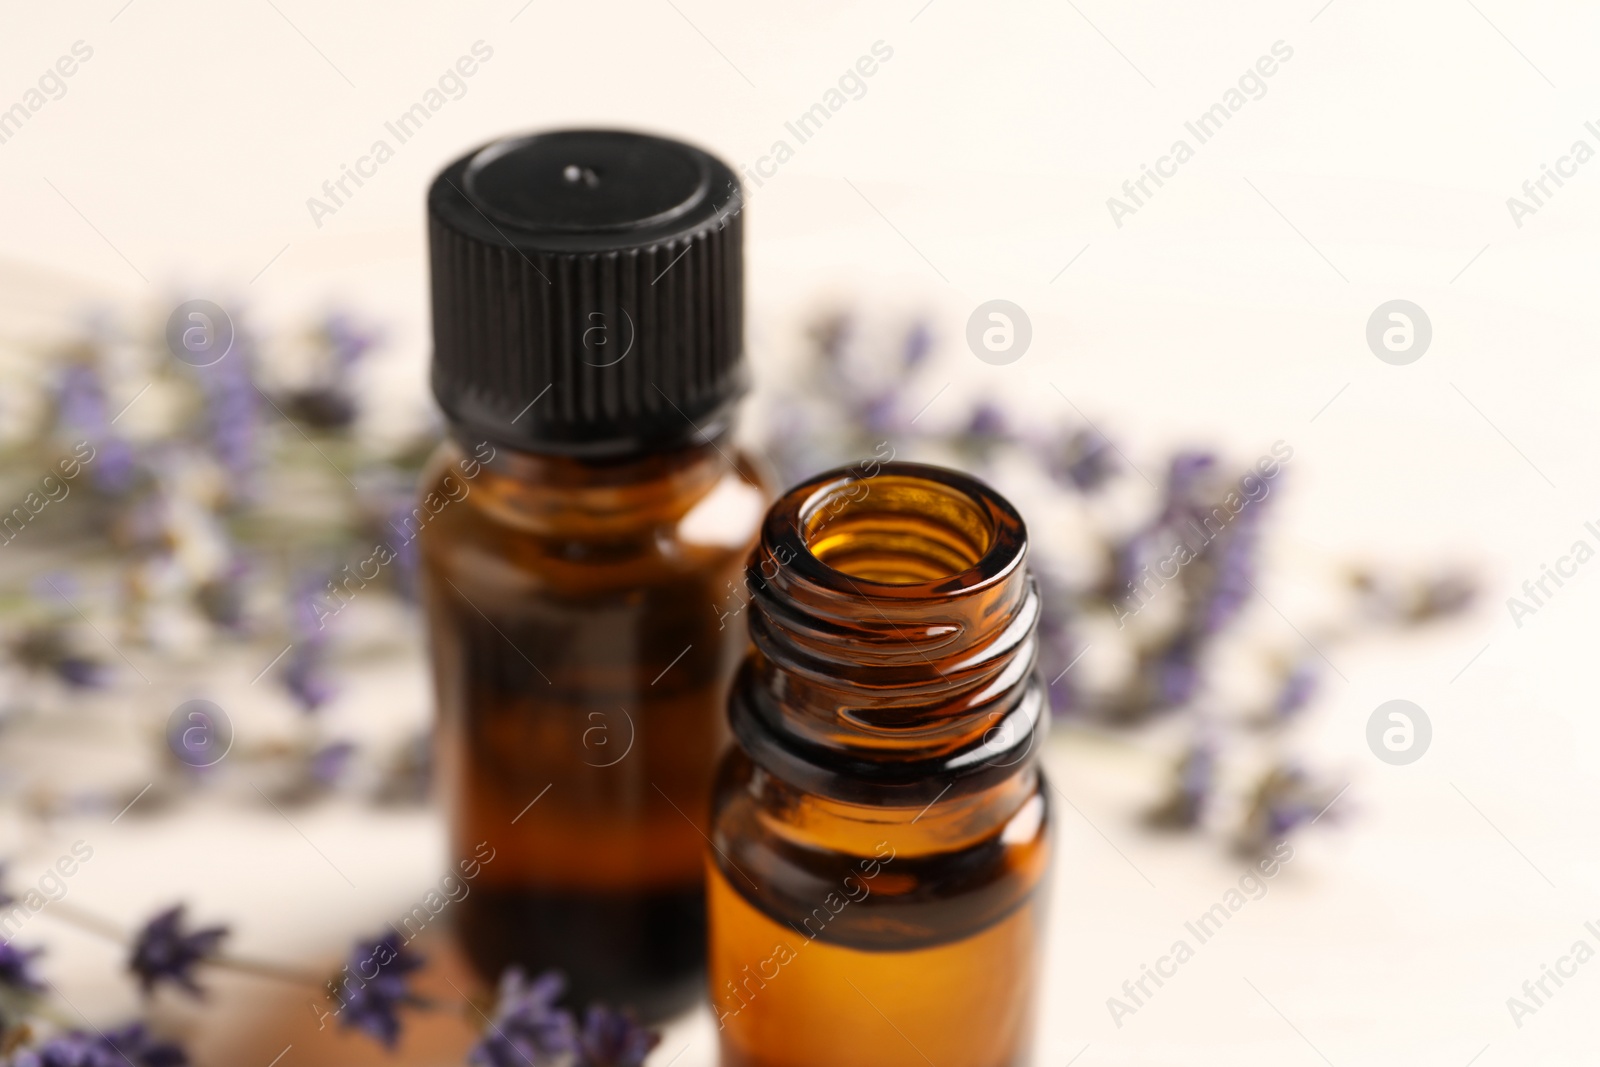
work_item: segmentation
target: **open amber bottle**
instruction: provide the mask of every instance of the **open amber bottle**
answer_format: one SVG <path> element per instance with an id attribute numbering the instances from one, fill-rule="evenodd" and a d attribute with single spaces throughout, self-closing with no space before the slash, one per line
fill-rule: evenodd
<path id="1" fill-rule="evenodd" d="M 564 971 L 575 1003 L 599 999 L 657 1018 L 693 1001 L 703 988 L 705 903 L 702 830 L 715 761 L 726 741 L 724 708 L 729 685 L 749 642 L 737 602 L 731 603 L 770 494 L 728 440 L 734 406 L 743 388 L 741 216 L 737 182 L 724 164 L 689 146 L 635 133 L 569 131 L 497 142 L 450 165 L 429 195 L 434 301 L 434 390 L 452 431 L 424 474 L 418 526 L 437 700 L 440 779 L 449 816 L 451 861 L 477 856 L 480 873 L 449 912 L 467 955 L 489 983 L 509 964 Z"/>
<path id="2" fill-rule="evenodd" d="M 753 649 L 730 696 L 729 719 L 738 744 L 722 763 L 715 792 L 710 853 L 710 991 L 725 1067 L 923 1067 L 1001 1067 L 1027 1061 L 1050 855 L 1050 808 L 1036 755 L 1048 721 L 1048 697 L 1035 669 L 1039 593 L 1025 566 L 1025 526 L 1009 503 L 973 478 L 935 467 L 891 462 L 867 477 L 841 470 L 792 489 L 770 510 L 748 570 Z"/>

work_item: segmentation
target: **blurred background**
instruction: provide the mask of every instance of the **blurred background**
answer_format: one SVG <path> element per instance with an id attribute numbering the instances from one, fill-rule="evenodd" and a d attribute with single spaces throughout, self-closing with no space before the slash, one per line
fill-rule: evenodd
<path id="1" fill-rule="evenodd" d="M 1046 760 L 1062 802 L 1040 1064 L 1590 1064 L 1600 969 L 1581 966 L 1600 946 L 1595 725 L 1583 633 L 1600 606 L 1587 563 L 1600 549 L 1600 475 L 1592 461 L 1600 107 L 1590 53 L 1600 17 L 1589 5 L 1476 0 L 980 5 L 958 0 L 754 7 L 711 0 L 314 5 L 298 0 L 104 0 L 11 13 L 0 41 L 0 485 L 0 855 L 24 918 L 8 949 L 48 949 L 24 963 L 62 1027 L 109 1027 L 142 1015 L 205 1063 L 459 1063 L 476 1026 L 419 1012 L 394 1053 L 319 1021 L 312 994 L 261 971 L 319 974 L 434 889 L 450 861 L 426 785 L 430 690 L 407 559 L 319 627 L 318 596 L 409 505 L 414 472 L 440 431 L 426 386 L 429 329 L 423 191 L 442 164 L 505 132 L 590 124 L 634 128 L 691 140 L 728 160 L 746 179 L 748 344 L 755 382 L 740 431 L 785 478 L 893 454 L 956 464 L 992 478 L 1024 512 L 1050 607 L 1043 658 L 1058 718 Z M 235 965 L 202 974 L 203 1002 L 166 979 L 148 1000 L 123 970 L 126 937 L 180 901 L 188 931 L 226 924 Z M 1288 838 L 1294 853 L 1164 985 L 1124 991 L 1251 871 L 1262 846 Z M 205 367 L 170 355 L 168 324 L 197 299 L 220 309 L 237 357 Z M 1235 493 L 1234 521 L 1164 586 L 1143 581 L 1187 523 Z M 714 1063 L 714 1023 L 702 1013 L 669 1025 L 650 1063 Z M 420 982 L 442 1001 L 467 980 L 441 939 Z M 429 118 L 402 139 L 389 126 L 419 103 Z"/>

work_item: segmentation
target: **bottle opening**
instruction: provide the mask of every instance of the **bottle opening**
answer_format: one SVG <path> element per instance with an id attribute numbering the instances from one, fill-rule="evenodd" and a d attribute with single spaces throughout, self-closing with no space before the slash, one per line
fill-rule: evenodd
<path id="1" fill-rule="evenodd" d="M 849 577 L 887 585 L 917 585 L 953 577 L 975 567 L 992 547 L 996 533 L 989 511 L 978 501 L 948 485 L 919 477 L 884 473 L 872 478 L 843 480 L 821 490 L 809 500 L 802 513 L 803 541 L 816 560 Z"/>

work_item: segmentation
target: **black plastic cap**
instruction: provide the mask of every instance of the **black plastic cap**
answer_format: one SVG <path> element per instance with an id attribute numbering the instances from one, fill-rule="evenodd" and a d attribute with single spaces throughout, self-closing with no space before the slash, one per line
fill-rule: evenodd
<path id="1" fill-rule="evenodd" d="M 743 325 L 742 192 L 731 168 L 699 149 L 672 140 L 621 131 L 573 130 L 510 138 L 491 144 L 452 163 L 435 180 L 428 195 L 434 343 L 432 382 L 437 401 L 456 428 L 521 450 L 598 458 L 621 457 L 717 436 L 726 426 L 744 386 Z"/>

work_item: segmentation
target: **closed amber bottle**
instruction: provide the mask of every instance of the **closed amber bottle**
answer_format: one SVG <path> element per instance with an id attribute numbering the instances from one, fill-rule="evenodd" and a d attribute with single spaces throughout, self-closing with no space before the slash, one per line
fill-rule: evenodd
<path id="1" fill-rule="evenodd" d="M 451 432 L 422 478 L 421 561 L 438 707 L 438 755 L 453 861 L 487 846 L 494 854 L 450 913 L 464 951 L 489 984 L 509 965 L 564 972 L 576 1004 L 598 999 L 657 1018 L 697 999 L 704 983 L 704 822 L 715 763 L 727 740 L 724 709 L 731 680 L 749 643 L 741 618 L 727 610 L 770 495 L 728 439 L 734 406 L 743 388 L 741 218 L 734 176 L 719 161 L 689 146 L 632 133 L 570 131 L 498 142 L 459 160 L 441 173 L 429 196 L 434 298 L 434 389 Z"/>
<path id="2" fill-rule="evenodd" d="M 1038 591 L 1025 566 L 1025 525 L 1008 502 L 971 477 L 936 467 L 891 462 L 865 471 L 825 474 L 790 491 L 768 512 L 747 572 L 753 646 L 730 695 L 729 720 L 738 744 L 722 762 L 715 791 L 709 855 L 710 991 L 725 1067 L 1002 1067 L 1026 1062 L 1029 1055 L 1050 856 L 1050 806 L 1037 755 L 1049 719 L 1047 693 L 1035 670 Z"/>

